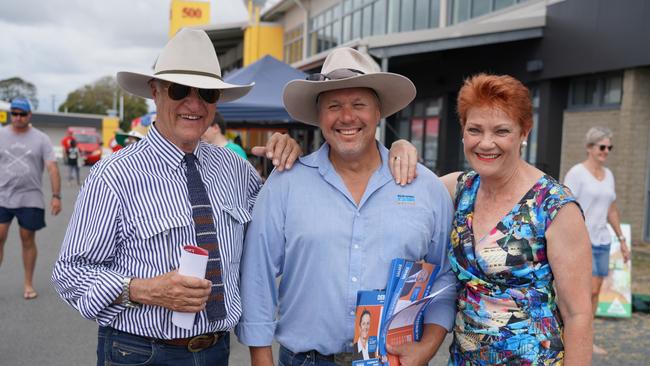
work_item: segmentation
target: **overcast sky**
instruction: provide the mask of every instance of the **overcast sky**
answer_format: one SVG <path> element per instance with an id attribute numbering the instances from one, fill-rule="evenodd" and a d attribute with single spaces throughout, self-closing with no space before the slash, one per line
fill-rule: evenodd
<path id="1" fill-rule="evenodd" d="M 107 75 L 114 75 L 118 71 L 150 72 L 157 55 L 167 41 L 169 18 L 170 0 L 3 0 L 0 12 L 0 80 L 16 76 L 35 84 L 38 90 L 39 105 L 38 110 L 42 112 L 52 112 L 53 97 L 56 110 L 71 91 Z M 211 0 L 211 24 L 222 24 L 246 20 L 246 11 L 242 0 Z"/>

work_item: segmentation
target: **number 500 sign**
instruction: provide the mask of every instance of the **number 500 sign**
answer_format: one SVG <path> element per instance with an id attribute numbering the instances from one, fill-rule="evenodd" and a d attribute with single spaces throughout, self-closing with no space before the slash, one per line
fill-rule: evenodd
<path id="1" fill-rule="evenodd" d="M 169 38 L 173 37 L 177 30 L 183 27 L 203 25 L 209 24 L 210 20 L 210 2 L 202 1 L 194 1 L 172 0 L 170 15 L 170 25 Z"/>
<path id="2" fill-rule="evenodd" d="M 202 16 L 202 9 L 198 8 L 183 7 L 182 10 L 182 17 L 185 18 L 201 18 Z"/>

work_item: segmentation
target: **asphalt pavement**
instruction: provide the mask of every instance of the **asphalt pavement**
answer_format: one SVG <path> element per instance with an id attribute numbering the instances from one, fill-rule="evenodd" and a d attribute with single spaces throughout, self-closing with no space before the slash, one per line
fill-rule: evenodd
<path id="1" fill-rule="evenodd" d="M 37 233 L 38 257 L 34 283 L 39 295 L 36 299 L 27 301 L 22 298 L 23 267 L 17 224 L 13 223 L 5 246 L 3 263 L 0 267 L 0 366 L 20 366 L 49 365 L 53 366 L 96 365 L 96 339 L 97 327 L 95 322 L 82 318 L 79 313 L 59 298 L 52 286 L 50 280 L 53 265 L 58 255 L 79 188 L 62 183 L 63 211 L 57 216 L 46 215 L 47 227 Z M 650 341 L 648 334 L 650 327 L 650 315 L 636 315 L 630 320 L 596 320 L 596 342 L 611 351 L 608 357 L 594 357 L 594 365 L 615 365 L 619 366 L 648 364 Z M 249 365 L 248 349 L 237 342 L 236 337 L 231 335 L 231 366 Z M 436 366 L 446 365 L 448 344 L 452 337 L 448 336 L 439 353 L 429 365 Z M 44 182 L 45 197 L 50 197 L 50 183 L 45 173 Z M 89 168 L 83 167 L 82 179 L 88 174 Z M 65 182 L 65 171 L 61 171 Z"/>

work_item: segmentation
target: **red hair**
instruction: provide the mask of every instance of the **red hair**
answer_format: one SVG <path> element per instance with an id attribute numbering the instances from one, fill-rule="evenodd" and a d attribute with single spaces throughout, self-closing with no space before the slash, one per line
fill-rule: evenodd
<path id="1" fill-rule="evenodd" d="M 533 125 L 532 103 L 529 94 L 529 90 L 518 80 L 508 75 L 493 75 L 482 73 L 466 79 L 458 94 L 457 103 L 457 110 L 461 126 L 464 128 L 467 119 L 468 111 L 472 108 L 477 108 L 486 107 L 499 109 L 520 126 L 523 133 L 529 132 Z"/>

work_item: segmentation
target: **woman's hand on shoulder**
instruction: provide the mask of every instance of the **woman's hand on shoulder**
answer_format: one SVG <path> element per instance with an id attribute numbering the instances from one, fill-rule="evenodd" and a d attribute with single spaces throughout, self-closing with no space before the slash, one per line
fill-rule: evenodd
<path id="1" fill-rule="evenodd" d="M 418 155 L 417 148 L 407 140 L 401 139 L 394 142 L 391 146 L 389 153 L 389 167 L 394 178 L 397 184 L 404 185 L 409 184 L 416 178 L 417 174 L 416 170 L 418 159 Z"/>

